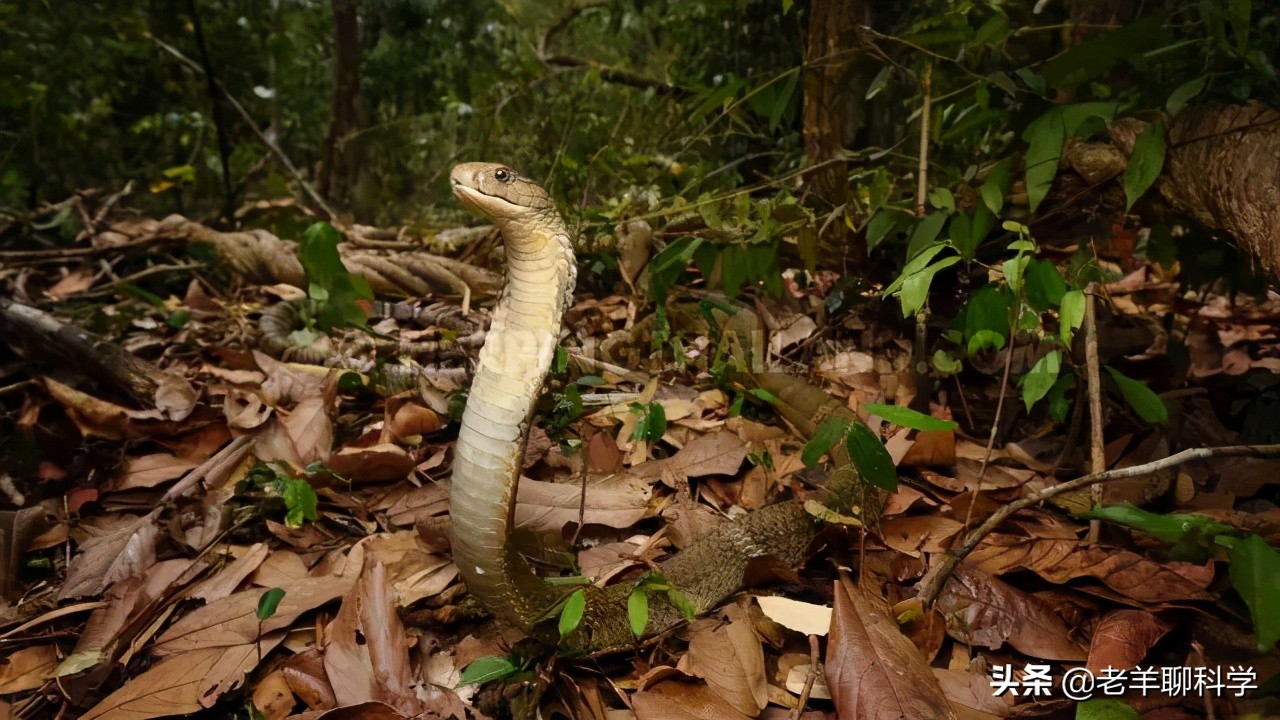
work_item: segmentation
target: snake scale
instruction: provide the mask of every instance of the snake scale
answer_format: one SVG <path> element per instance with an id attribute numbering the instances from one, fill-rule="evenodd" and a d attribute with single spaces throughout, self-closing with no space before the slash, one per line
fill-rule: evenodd
<path id="1" fill-rule="evenodd" d="M 533 410 L 560 336 L 562 317 L 572 299 L 577 267 L 569 234 L 553 200 L 543 188 L 503 164 L 467 163 L 452 169 L 452 190 L 463 204 L 492 220 L 501 231 L 507 259 L 507 278 L 493 313 L 490 331 L 480 352 L 454 453 L 450 498 L 453 556 L 469 592 L 497 617 L 527 632 L 554 610 L 568 591 L 539 578 L 511 541 L 517 485 Z M 791 567 L 802 561 L 819 526 L 799 502 L 774 504 L 723 525 L 658 566 L 665 578 L 687 598 L 699 614 L 713 608 L 740 587 L 750 562 L 764 556 Z M 606 651 L 632 646 L 635 640 L 628 625 L 626 601 L 634 585 L 622 583 L 602 589 L 590 587 L 584 619 L 570 643 L 587 651 Z M 811 433 L 822 413 L 852 413 L 819 390 L 788 376 L 762 375 L 756 381 L 780 399 L 779 412 L 803 432 Z M 663 592 L 650 595 L 650 632 L 661 632 L 678 624 L 684 617 Z"/>

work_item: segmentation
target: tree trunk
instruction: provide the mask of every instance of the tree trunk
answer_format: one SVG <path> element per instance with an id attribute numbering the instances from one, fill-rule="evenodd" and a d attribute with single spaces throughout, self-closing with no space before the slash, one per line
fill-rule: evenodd
<path id="1" fill-rule="evenodd" d="M 331 0 L 334 19 L 335 35 L 333 68 L 334 88 L 330 123 L 324 146 L 321 172 L 318 181 L 318 191 L 325 199 L 343 204 L 357 182 L 360 165 L 357 149 L 360 144 L 349 140 L 362 127 L 360 107 L 361 67 L 359 0 Z"/>
<path id="2" fill-rule="evenodd" d="M 838 159 L 852 139 L 857 126 L 857 96 L 851 80 L 856 59 L 860 56 L 858 24 L 870 24 L 870 4 L 864 0 L 812 0 L 809 11 L 803 81 L 803 131 L 806 153 L 811 165 L 822 165 L 808 174 L 806 180 L 820 218 L 845 205 L 849 196 L 848 164 Z M 848 259 L 859 265 L 866 257 L 865 242 L 854 234 L 845 221 L 842 213 L 826 224 L 820 242 L 848 252 Z"/>

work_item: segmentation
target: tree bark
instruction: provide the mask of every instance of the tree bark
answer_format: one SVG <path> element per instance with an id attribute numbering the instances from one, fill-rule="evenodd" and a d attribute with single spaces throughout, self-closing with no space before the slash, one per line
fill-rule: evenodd
<path id="1" fill-rule="evenodd" d="M 820 217 L 845 205 L 849 197 L 848 164 L 838 160 L 853 137 L 856 126 L 856 99 L 851 80 L 859 44 L 858 24 L 870 24 L 870 5 L 864 0 L 812 0 L 809 12 L 803 79 L 803 132 L 806 154 L 810 163 L 824 165 L 806 176 Z M 837 248 L 848 250 L 850 260 L 859 265 L 866 257 L 865 242 L 856 236 L 841 216 L 826 224 L 821 241 Z"/>
<path id="2" fill-rule="evenodd" d="M 361 164 L 358 157 L 358 143 L 350 142 L 352 136 L 362 128 L 362 114 L 359 107 L 361 87 L 361 58 L 359 12 L 359 0 L 331 0 L 334 19 L 335 37 L 333 68 L 334 87 L 330 123 L 323 150 L 322 168 L 318 182 L 318 191 L 327 201 L 345 200 L 357 182 Z"/>

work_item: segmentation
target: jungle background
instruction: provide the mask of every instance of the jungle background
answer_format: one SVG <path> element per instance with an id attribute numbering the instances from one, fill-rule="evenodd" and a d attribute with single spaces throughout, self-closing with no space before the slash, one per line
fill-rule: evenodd
<path id="1" fill-rule="evenodd" d="M 601 0 L 284 0 L 7 2 L 0 13 L 0 717 L 200 718 L 557 716 L 578 718 L 1191 717 L 1275 716 L 1279 612 L 1280 295 L 1280 6 L 1248 0 L 1149 1 Z M 448 169 L 470 160 L 502 161 L 556 196 L 578 246 L 578 293 L 526 464 L 526 525 L 546 536 L 594 541 L 558 552 L 581 574 L 637 582 L 648 560 L 780 495 L 802 495 L 845 453 L 869 482 L 863 518 L 827 517 L 845 532 L 797 572 L 773 567 L 770 580 L 678 633 L 618 659 L 530 652 L 491 624 L 456 581 L 443 529 L 451 427 L 501 274 L 501 245 L 450 196 Z M 1029 663 L 1067 669 L 1188 667 L 1186 687 L 1134 686 L 1078 704 L 1053 690 L 992 696 L 1004 665 L 1023 677 Z M 824 388 L 858 418 L 789 432 L 770 409 L 772 394 L 743 379 L 769 365 Z M 579 474 L 608 474 L 579 497 Z M 858 443 L 865 426 L 886 445 Z M 806 603 L 780 609 L 771 593 Z"/>

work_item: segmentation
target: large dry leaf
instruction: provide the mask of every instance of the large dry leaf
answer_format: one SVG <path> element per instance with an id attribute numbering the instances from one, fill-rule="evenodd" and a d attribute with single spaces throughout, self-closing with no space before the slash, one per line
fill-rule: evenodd
<path id="1" fill-rule="evenodd" d="M 1138 666 L 1150 650 L 1175 624 L 1171 621 L 1160 618 L 1149 612 L 1130 609 L 1121 609 L 1109 613 L 1095 626 L 1086 665 L 1096 676 L 1104 667 L 1129 668 Z"/>
<path id="2" fill-rule="evenodd" d="M 83 435 L 101 437 L 114 440 L 128 439 L 135 440 L 174 436 L 186 428 L 185 424 L 168 419 L 162 410 L 132 410 L 92 396 L 46 377 L 42 377 L 38 380 L 48 393 L 61 405 Z"/>
<path id="3" fill-rule="evenodd" d="M 968 670 L 955 670 L 940 668 L 933 668 L 933 672 L 953 709 L 962 720 L 991 720 L 1012 715 L 1015 698 L 1007 693 L 998 697 L 992 692 L 992 680 L 990 676 Z"/>
<path id="4" fill-rule="evenodd" d="M 1023 653 L 1037 658 L 1067 661 L 1083 661 L 1088 653 L 1071 639 L 1071 630 L 1054 610 L 1037 598 L 1013 587 L 986 572 L 966 565 L 956 569 L 937 601 L 936 607 L 946 617 L 949 633 L 963 643 L 996 649 L 1006 643 Z"/>
<path id="5" fill-rule="evenodd" d="M 344 599 L 341 608 L 326 632 L 327 644 L 324 649 L 324 664 L 338 703 L 343 706 L 372 701 L 385 702 L 409 718 L 425 710 L 412 685 L 407 636 L 397 613 L 389 589 L 384 566 L 379 562 L 366 562 L 366 571 Z"/>
<path id="6" fill-rule="evenodd" d="M 0 662 L 0 696 L 36 689 L 44 684 L 58 663 L 58 650 L 56 646 L 51 645 L 36 645 L 19 649 L 6 655 Z"/>
<path id="7" fill-rule="evenodd" d="M 241 547 L 232 550 L 237 556 L 235 560 L 228 564 L 213 575 L 202 580 L 184 591 L 185 597 L 202 599 L 207 603 L 229 596 L 250 574 L 254 573 L 267 558 L 270 551 L 266 543 L 257 543 L 247 548 Z"/>
<path id="8" fill-rule="evenodd" d="M 169 453 L 155 453 L 126 459 L 119 473 L 112 484 L 111 489 L 118 490 L 153 487 L 161 483 L 176 479 L 201 464 L 198 460 L 179 457 Z"/>
<path id="9" fill-rule="evenodd" d="M 630 527 L 646 515 L 652 490 L 648 483 L 641 479 L 627 474 L 619 474 L 588 482 L 586 492 L 584 522 L 618 528 Z M 567 523 L 578 522 L 582 488 L 577 482 L 557 483 L 522 479 L 519 486 L 515 517 L 518 526 L 543 531 L 558 533 Z"/>
<path id="10" fill-rule="evenodd" d="M 948 545 L 947 541 L 962 530 L 964 525 L 956 520 L 938 515 L 888 517 L 881 522 L 880 532 L 883 542 L 889 547 L 912 557 L 920 557 L 920 551 L 934 553 L 946 550 Z"/>
<path id="11" fill-rule="evenodd" d="M 747 720 L 752 716 L 743 714 L 730 705 L 704 684 L 671 679 L 635 693 L 630 697 L 637 720 Z"/>
<path id="12" fill-rule="evenodd" d="M 155 524 L 157 510 L 145 516 L 137 517 L 126 516 L 125 520 L 107 531 L 94 535 L 80 544 L 79 553 L 73 557 L 67 572 L 67 577 L 58 594 L 59 600 L 101 593 L 112 583 L 129 578 L 139 577 L 155 563 L 155 543 L 158 529 Z"/>
<path id="13" fill-rule="evenodd" d="M 384 443 L 368 447 L 347 447 L 330 456 L 326 463 L 327 467 L 345 478 L 353 481 L 372 482 L 382 482 L 403 480 L 408 477 L 415 467 L 415 459 L 402 447 L 388 443 Z"/>
<path id="14" fill-rule="evenodd" d="M 250 644 L 263 632 L 288 627 L 299 615 L 345 594 L 354 583 L 351 577 L 330 576 L 318 578 L 309 578 L 281 585 L 285 593 L 272 617 L 260 623 L 256 613 L 257 605 L 266 588 L 255 588 L 238 592 L 197 609 L 181 619 L 159 637 L 153 650 L 156 655 L 165 656 L 206 648 L 236 646 Z"/>
<path id="15" fill-rule="evenodd" d="M 718 696 L 745 716 L 756 716 L 768 701 L 768 683 L 765 671 L 763 647 L 752 629 L 752 623 L 745 610 L 740 605 L 732 605 L 725 609 L 729 622 L 700 624 L 693 628 L 688 651 L 678 664 L 678 670 L 703 678 Z"/>
<path id="16" fill-rule="evenodd" d="M 256 350 L 252 354 L 256 364 L 267 376 L 260 389 L 264 401 L 269 405 L 276 406 L 287 400 L 298 402 L 311 398 L 324 396 L 327 387 L 332 381 L 330 376 L 336 376 L 336 371 L 316 367 L 304 368 L 279 361 Z"/>
<path id="17" fill-rule="evenodd" d="M 80 720 L 141 720 L 193 713 L 212 706 L 220 695 L 240 685 L 247 673 L 284 638 L 284 631 L 263 638 L 260 648 L 253 644 L 201 648 L 178 654 L 160 661 L 110 694 L 82 716 Z"/>
<path id="18" fill-rule="evenodd" d="M 1212 597 L 1205 591 L 1215 575 L 1212 563 L 1201 565 L 1175 561 L 1160 563 L 1123 549 L 1083 544 L 1073 540 L 1037 539 L 1005 534 L 994 534 L 987 537 L 970 556 L 969 562 L 987 572 L 998 574 L 1024 569 L 1033 571 L 1050 582 L 1063 583 L 1075 578 L 1094 577 L 1114 590 L 1141 602 L 1208 600 Z"/>
<path id="19" fill-rule="evenodd" d="M 667 472 L 682 477 L 700 477 L 708 475 L 731 475 L 736 474 L 747 454 L 746 444 L 733 432 L 724 431 L 696 437 L 670 458 L 646 462 L 633 467 L 630 472 L 640 478 L 658 478 Z"/>
<path id="20" fill-rule="evenodd" d="M 928 665 L 913 643 L 899 630 L 883 600 L 869 596 L 846 579 L 835 582 L 835 604 L 825 663 L 827 684 L 841 720 L 907 720 L 943 718 L 952 720 L 956 717 Z"/>

